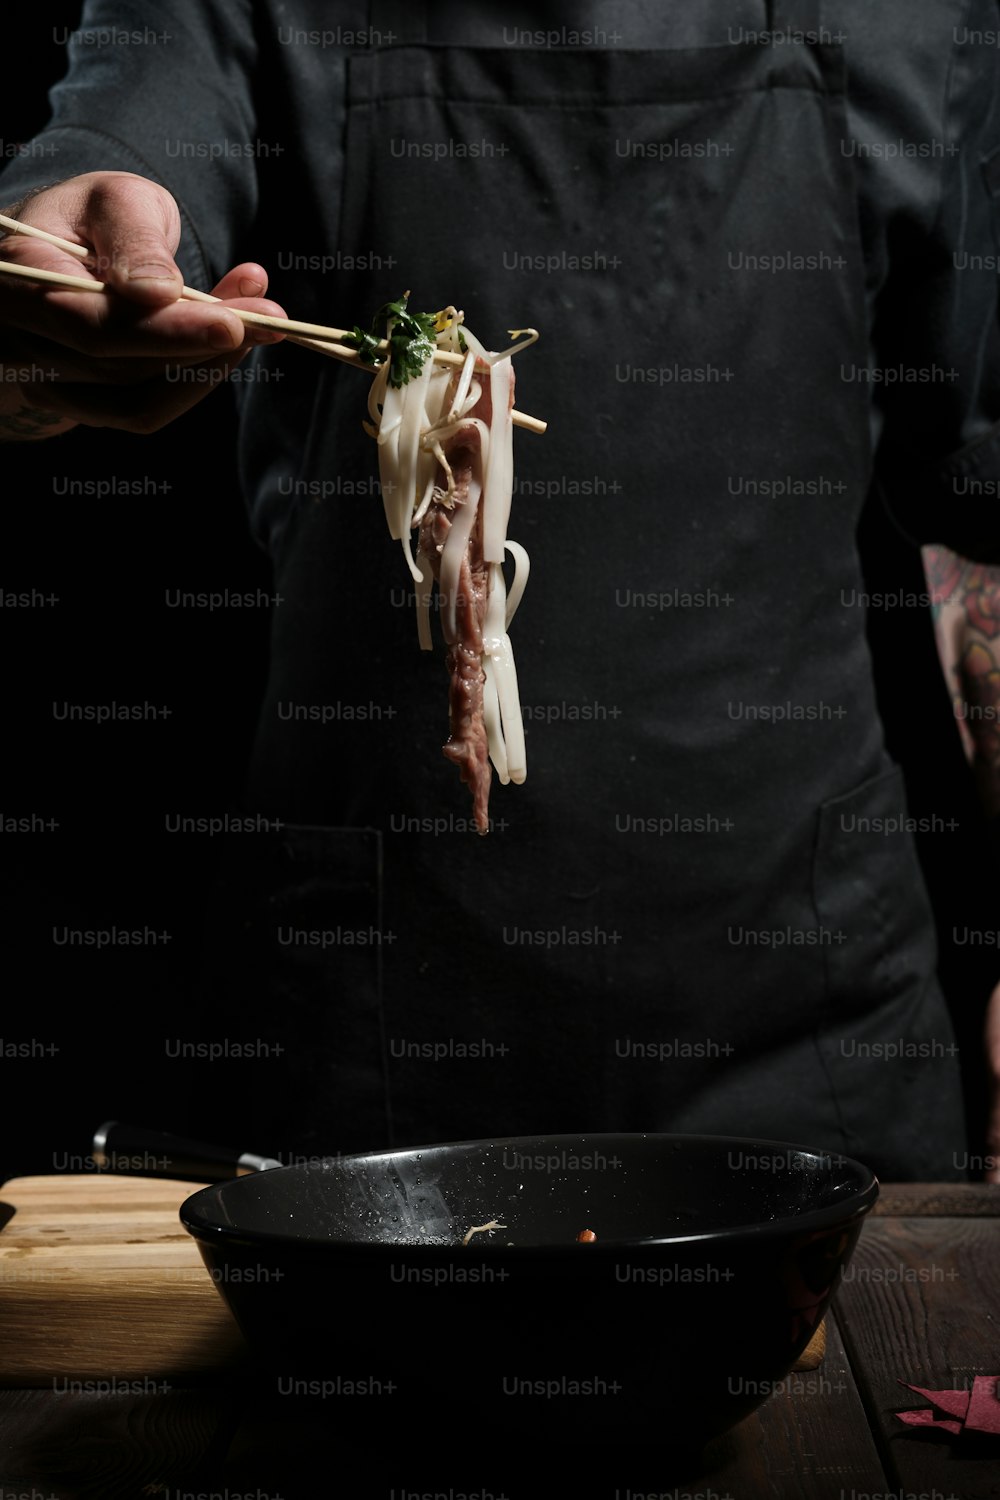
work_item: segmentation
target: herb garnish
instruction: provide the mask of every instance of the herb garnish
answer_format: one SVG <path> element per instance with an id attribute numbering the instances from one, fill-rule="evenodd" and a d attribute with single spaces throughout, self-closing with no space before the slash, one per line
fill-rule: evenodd
<path id="1" fill-rule="evenodd" d="M 399 300 L 386 303 L 375 313 L 368 332 L 355 325 L 353 333 L 343 338 L 345 344 L 356 349 L 362 362 L 379 368 L 385 361 L 386 352 L 378 347 L 381 339 L 388 337 L 389 384 L 397 388 L 419 375 L 427 359 L 436 347 L 435 323 L 440 314 L 412 313 L 407 310 L 408 291 Z M 389 319 L 394 320 L 391 334 L 385 334 Z"/>

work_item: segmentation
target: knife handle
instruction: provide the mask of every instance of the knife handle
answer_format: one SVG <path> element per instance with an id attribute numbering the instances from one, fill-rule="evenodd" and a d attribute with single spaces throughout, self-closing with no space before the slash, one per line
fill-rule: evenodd
<path id="1" fill-rule="evenodd" d="M 99 1170 L 120 1174 L 135 1174 L 206 1183 L 224 1180 L 252 1172 L 278 1168 L 283 1164 L 275 1159 L 187 1139 L 165 1132 L 156 1131 L 115 1121 L 107 1121 L 93 1135 L 92 1156 Z"/>

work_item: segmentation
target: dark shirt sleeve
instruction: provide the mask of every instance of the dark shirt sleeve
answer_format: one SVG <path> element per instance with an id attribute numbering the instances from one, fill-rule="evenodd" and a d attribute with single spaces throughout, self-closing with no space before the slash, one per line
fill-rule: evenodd
<path id="1" fill-rule="evenodd" d="M 157 181 L 177 199 L 183 224 L 178 263 L 187 282 L 207 290 L 238 257 L 236 253 L 258 206 L 253 81 L 257 58 L 251 0 L 229 0 L 217 5 L 187 0 L 162 0 L 154 7 L 139 5 L 136 0 L 86 0 L 79 28 L 70 33 L 68 73 L 50 94 L 52 119 L 0 176 L 0 205 L 13 206 L 27 193 L 85 172 L 104 170 L 128 171 Z"/>
<path id="2" fill-rule="evenodd" d="M 996 38 L 1000 11 L 992 2 L 970 5 L 967 13 L 983 27 L 955 27 L 939 138 L 900 144 L 939 153 L 938 193 L 925 220 L 889 224 L 889 270 L 876 323 L 875 399 L 882 413 L 882 432 L 876 458 L 876 476 L 897 524 L 917 544 L 940 543 L 975 561 L 1000 562 L 1000 126 L 1000 51 L 986 39 Z"/>

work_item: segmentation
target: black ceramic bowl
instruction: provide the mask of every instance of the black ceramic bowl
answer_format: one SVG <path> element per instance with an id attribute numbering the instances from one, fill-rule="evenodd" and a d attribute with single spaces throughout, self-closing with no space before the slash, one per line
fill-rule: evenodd
<path id="1" fill-rule="evenodd" d="M 359 1155 L 266 1171 L 204 1188 L 183 1203 L 180 1215 L 255 1352 L 282 1394 L 337 1398 L 364 1394 L 385 1398 L 386 1415 L 419 1418 L 466 1401 L 507 1428 L 585 1435 L 639 1425 L 661 1440 L 701 1444 L 757 1407 L 792 1367 L 823 1315 L 879 1190 L 872 1171 L 853 1160 L 782 1143 L 725 1137 L 600 1134 L 510 1138 Z M 460 1243 L 470 1227 L 494 1220 L 505 1226 Z M 595 1243 L 577 1242 L 584 1228 L 597 1234 Z"/>

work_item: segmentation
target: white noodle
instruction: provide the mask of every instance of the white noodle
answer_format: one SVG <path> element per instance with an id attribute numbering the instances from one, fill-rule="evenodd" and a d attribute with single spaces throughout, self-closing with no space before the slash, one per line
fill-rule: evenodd
<path id="1" fill-rule="evenodd" d="M 419 645 L 422 650 L 429 651 L 433 649 L 433 645 L 430 622 L 430 603 L 432 595 L 434 579 L 430 559 L 423 554 L 418 554 L 417 563 L 420 573 L 420 581 L 416 595 L 417 623 Z"/>
<path id="2" fill-rule="evenodd" d="M 513 653 L 509 638 L 505 633 L 495 645 L 490 654 L 495 671 L 507 760 L 508 773 L 511 781 L 520 784 L 526 780 L 526 754 L 523 725 Z"/>
<path id="3" fill-rule="evenodd" d="M 506 615 L 506 589 L 501 565 L 492 563 L 490 591 L 483 631 L 484 662 L 488 657 L 492 667 L 492 675 L 498 699 L 505 751 L 506 770 L 511 781 L 522 783 L 526 778 L 526 754 L 516 674 L 510 640 L 504 627 Z M 491 758 L 500 770 L 491 744 Z"/>
<path id="4" fill-rule="evenodd" d="M 515 572 L 513 581 L 507 595 L 505 619 L 505 630 L 509 628 L 521 599 L 528 579 L 530 564 L 527 552 L 520 544 L 508 540 L 505 545 L 515 562 Z"/>
<path id="5" fill-rule="evenodd" d="M 381 417 L 381 409 L 387 387 L 390 368 L 389 363 L 385 362 L 378 370 L 374 378 L 369 392 L 368 405 L 369 414 L 374 424 L 379 424 Z"/>
<path id="6" fill-rule="evenodd" d="M 454 399 L 447 420 L 451 421 L 458 415 L 466 398 L 469 394 L 475 363 L 475 353 L 470 348 L 467 353 Z"/>
<path id="7" fill-rule="evenodd" d="M 378 455 L 380 478 L 385 513 L 391 537 L 395 540 L 400 540 L 398 489 L 399 463 L 399 435 L 401 424 L 401 414 L 392 414 L 386 423 L 386 414 L 390 409 L 390 399 L 391 392 L 387 392 L 377 439 L 379 447 Z"/>
<path id="8" fill-rule="evenodd" d="M 491 400 L 490 449 L 484 482 L 483 529 L 483 557 L 489 563 L 502 563 L 511 501 L 511 491 L 507 473 L 506 452 L 512 449 L 512 425 L 509 410 L 511 366 L 509 360 L 502 360 L 491 367 Z"/>
<path id="9" fill-rule="evenodd" d="M 416 581 L 420 582 L 420 575 L 414 564 L 412 556 L 412 519 L 416 501 L 417 471 L 421 434 L 425 419 L 424 403 L 433 369 L 433 361 L 428 357 L 420 373 L 401 388 L 404 394 L 402 426 L 399 441 L 400 472 L 398 480 L 400 487 L 398 521 L 411 573 Z"/>
<path id="10" fill-rule="evenodd" d="M 457 615 L 457 597 L 459 590 L 461 567 L 475 523 L 482 486 L 474 474 L 469 481 L 467 502 L 454 508 L 451 527 L 445 542 L 440 564 L 439 591 L 442 633 L 447 644 L 452 645 L 458 638 Z"/>
<path id="11" fill-rule="evenodd" d="M 492 762 L 502 784 L 526 780 L 526 752 L 513 653 L 507 631 L 521 600 L 530 570 L 526 549 L 506 538 L 513 484 L 513 451 L 510 406 L 510 357 L 539 337 L 534 330 L 510 330 L 527 336 L 501 353 L 489 353 L 467 329 L 461 329 L 466 355 L 459 376 L 427 359 L 420 373 L 399 388 L 388 385 L 389 361 L 380 366 L 369 393 L 368 408 L 379 447 L 379 465 L 384 507 L 391 537 L 400 541 L 417 588 L 417 623 L 420 648 L 431 650 L 430 604 L 433 579 L 432 560 L 421 552 L 414 561 L 411 537 L 435 499 L 451 507 L 451 527 L 441 550 L 438 585 L 441 629 L 447 645 L 457 641 L 457 600 L 462 566 L 477 514 L 481 513 L 484 562 L 488 565 L 489 587 L 483 631 L 483 718 Z M 453 474 L 441 444 L 472 425 L 480 430 L 466 502 L 455 504 Z M 440 348 L 460 352 L 461 313 L 450 307 L 436 341 Z M 482 396 L 482 382 L 474 377 L 477 362 L 489 369 L 491 426 L 470 415 Z M 515 565 L 509 596 L 501 562 L 509 551 Z M 448 490 L 439 478 L 439 466 L 444 472 Z"/>
<path id="12" fill-rule="evenodd" d="M 435 478 L 432 473 L 426 484 L 421 502 L 413 516 L 413 527 L 418 526 L 430 505 L 434 495 L 435 485 Z"/>
<path id="13" fill-rule="evenodd" d="M 485 654 L 482 661 L 485 679 L 483 687 L 483 710 L 484 724 L 487 734 L 490 758 L 497 772 L 501 784 L 509 784 L 510 780 L 508 769 L 506 751 L 502 732 L 499 699 L 494 677 L 492 659 Z"/>

